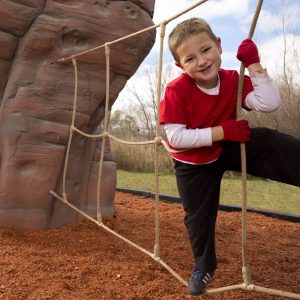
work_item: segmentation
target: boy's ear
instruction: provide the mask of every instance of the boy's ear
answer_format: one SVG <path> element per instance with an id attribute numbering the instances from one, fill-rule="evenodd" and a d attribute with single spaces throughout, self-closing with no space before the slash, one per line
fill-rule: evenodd
<path id="1" fill-rule="evenodd" d="M 217 41 L 217 46 L 220 53 L 221 55 L 222 53 L 222 48 L 221 44 L 221 40 L 218 36 Z"/>
<path id="2" fill-rule="evenodd" d="M 182 69 L 182 68 L 181 64 L 176 61 L 175 60 L 175 65 L 180 68 Z"/>

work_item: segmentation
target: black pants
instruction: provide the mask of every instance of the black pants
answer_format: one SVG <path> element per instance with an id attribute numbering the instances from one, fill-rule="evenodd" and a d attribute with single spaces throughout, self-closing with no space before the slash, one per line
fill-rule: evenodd
<path id="1" fill-rule="evenodd" d="M 219 159 L 213 163 L 201 165 L 191 165 L 174 160 L 176 173 L 177 184 L 179 192 L 185 212 L 185 217 L 184 222 L 187 228 L 189 237 L 196 263 L 203 271 L 210 272 L 216 269 L 217 263 L 215 248 L 215 225 L 217 216 L 219 201 L 221 181 L 223 174 L 226 170 L 241 171 L 240 144 L 235 142 L 225 142 L 223 146 L 223 150 Z M 297 186 L 300 186 L 300 140 L 294 137 L 266 128 L 253 128 L 251 140 L 246 145 L 247 167 L 247 173 L 253 175 Z"/>

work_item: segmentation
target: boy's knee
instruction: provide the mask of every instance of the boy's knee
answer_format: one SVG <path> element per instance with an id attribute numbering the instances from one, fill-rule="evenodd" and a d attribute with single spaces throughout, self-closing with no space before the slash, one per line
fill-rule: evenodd
<path id="1" fill-rule="evenodd" d="M 264 141 L 267 140 L 274 139 L 279 132 L 276 130 L 264 127 L 261 127 L 257 128 L 253 128 L 251 129 L 252 133 L 251 139 L 260 140 Z"/>
<path id="2" fill-rule="evenodd" d="M 251 139 L 249 145 L 251 145 L 251 148 L 258 150 L 256 151 L 261 151 L 265 152 L 266 151 L 270 151 L 274 146 L 280 139 L 279 131 L 271 129 L 262 127 L 263 128 L 251 128 L 252 132 Z"/>

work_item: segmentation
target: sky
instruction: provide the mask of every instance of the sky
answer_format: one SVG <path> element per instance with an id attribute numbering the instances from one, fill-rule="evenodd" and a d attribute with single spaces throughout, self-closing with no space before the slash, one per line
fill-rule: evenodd
<path id="1" fill-rule="evenodd" d="M 286 64 L 289 71 L 295 79 L 295 84 L 300 85 L 300 0 L 264 0 L 253 38 L 258 47 L 262 65 L 266 68 L 271 75 L 275 76 L 282 73 L 284 60 L 284 40 L 286 43 Z M 239 70 L 240 66 L 240 62 L 236 59 L 236 51 L 241 41 L 247 37 L 258 0 L 209 0 L 167 24 L 164 48 L 164 53 L 163 64 L 172 64 L 174 61 L 168 49 L 167 42 L 167 38 L 172 29 L 180 22 L 191 17 L 197 17 L 204 18 L 210 25 L 215 34 L 220 37 L 223 51 L 222 56 L 222 67 L 228 69 L 234 69 Z M 153 20 L 155 24 L 159 24 L 164 20 L 172 19 L 172 17 L 201 1 L 197 0 L 155 0 L 155 6 Z M 160 30 L 158 29 L 155 44 L 135 75 L 129 81 L 143 82 L 141 73 L 151 65 L 157 64 L 159 55 L 159 36 Z M 118 107 L 118 100 L 114 106 Z M 122 92 L 118 98 L 123 97 Z"/>

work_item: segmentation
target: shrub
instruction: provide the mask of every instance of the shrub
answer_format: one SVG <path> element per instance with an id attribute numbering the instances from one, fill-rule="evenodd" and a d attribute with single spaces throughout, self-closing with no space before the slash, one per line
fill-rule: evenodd
<path id="1" fill-rule="evenodd" d="M 120 143 L 115 141 L 111 141 L 111 147 L 115 157 L 117 164 L 118 168 L 128 171 L 139 172 L 154 172 L 155 168 L 154 164 L 155 150 L 154 144 L 144 145 L 129 145 Z M 158 146 L 159 160 L 159 169 L 160 173 L 167 174 L 173 173 L 173 165 L 172 160 L 170 155 L 162 146 Z"/>

